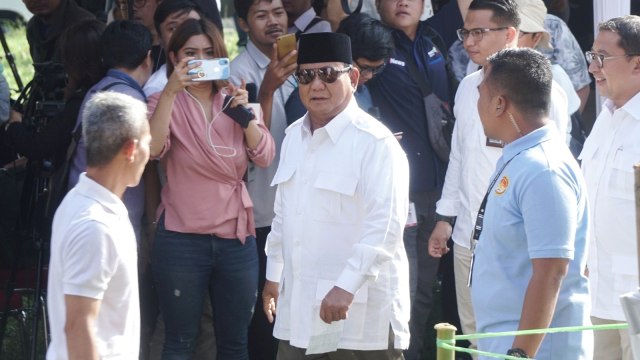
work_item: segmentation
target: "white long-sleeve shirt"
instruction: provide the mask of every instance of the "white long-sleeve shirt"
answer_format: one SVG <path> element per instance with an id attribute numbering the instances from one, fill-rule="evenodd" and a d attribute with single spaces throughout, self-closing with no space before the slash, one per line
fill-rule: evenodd
<path id="1" fill-rule="evenodd" d="M 636 290 L 638 285 L 638 259 L 636 249 L 636 215 L 634 195 L 634 180 L 633 165 L 640 162 L 640 93 L 636 95 L 620 108 L 616 109 L 610 100 L 606 101 L 583 148 L 580 158 L 589 196 L 591 216 L 591 239 L 587 263 L 592 292 L 592 315 L 599 318 L 626 321 L 619 298 L 622 294 Z"/>
<path id="2" fill-rule="evenodd" d="M 308 114 L 287 128 L 279 165 L 272 185 L 278 185 L 275 206 L 275 218 L 267 242 L 267 279 L 279 283 L 280 292 L 277 304 L 274 337 L 289 341 L 294 346 L 307 349 L 314 322 L 319 322 L 320 303 L 330 289 L 337 286 L 355 295 L 339 341 L 339 348 L 357 350 L 379 350 L 388 348 L 389 325 L 393 328 L 395 348 L 406 349 L 409 343 L 408 319 L 410 314 L 408 264 L 402 236 L 408 210 L 409 172 L 407 159 L 397 141 L 386 127 L 359 108 L 353 98 L 347 108 L 322 128 L 310 131 Z"/>
<path id="3" fill-rule="evenodd" d="M 480 205 L 489 185 L 491 175 L 495 169 L 496 162 L 502 153 L 502 148 L 486 146 L 487 139 L 482 126 L 478 111 L 477 104 L 479 96 L 478 87 L 483 78 L 484 70 L 479 70 L 464 78 L 460 84 L 456 93 L 454 112 L 456 119 L 452 140 L 452 147 L 444 185 L 441 198 L 437 203 L 436 208 L 437 213 L 446 216 L 457 216 L 456 222 L 452 236 L 455 243 L 466 248 L 470 248 L 470 239 Z M 549 117 L 556 125 L 561 134 L 565 134 L 569 120 L 567 98 L 563 90 L 554 82 L 551 97 L 551 107 Z"/>

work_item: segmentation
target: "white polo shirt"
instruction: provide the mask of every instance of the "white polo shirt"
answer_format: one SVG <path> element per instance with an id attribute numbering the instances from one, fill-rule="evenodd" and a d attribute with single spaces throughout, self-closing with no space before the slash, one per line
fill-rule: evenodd
<path id="1" fill-rule="evenodd" d="M 102 300 L 95 325 L 95 336 L 100 357 L 111 359 L 137 359 L 139 350 L 140 324 L 137 272 L 137 253 L 136 240 L 127 210 L 119 197 L 89 178 L 83 172 L 77 185 L 68 193 L 56 212 L 52 229 L 47 301 L 52 340 L 47 352 L 47 360 L 68 359 L 65 330 L 66 314 L 65 295 L 73 295 Z"/>

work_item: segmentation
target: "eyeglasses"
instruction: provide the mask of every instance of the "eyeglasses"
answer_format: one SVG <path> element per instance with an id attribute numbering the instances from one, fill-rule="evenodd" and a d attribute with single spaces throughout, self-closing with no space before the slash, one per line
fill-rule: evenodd
<path id="1" fill-rule="evenodd" d="M 349 72 L 352 68 L 352 65 L 342 69 L 338 69 L 331 67 L 326 67 L 315 69 L 298 69 L 294 74 L 299 84 L 306 85 L 311 83 L 315 78 L 317 74 L 320 80 L 326 83 L 334 83 L 338 78 L 341 74 Z"/>
<path id="2" fill-rule="evenodd" d="M 600 69 L 604 67 L 604 60 L 619 58 L 623 57 L 640 56 L 640 54 L 635 53 L 613 56 L 605 56 L 605 55 L 590 51 L 588 51 L 584 53 L 588 64 L 591 64 L 594 60 Z"/>
<path id="3" fill-rule="evenodd" d="M 474 41 L 481 41 L 485 33 L 493 31 L 499 31 L 504 30 L 509 28 L 507 27 L 500 27 L 496 28 L 477 28 L 468 30 L 463 28 L 455 31 L 457 35 L 459 40 L 465 41 L 470 35 Z"/>
<path id="4" fill-rule="evenodd" d="M 365 65 L 361 65 L 358 61 L 354 61 L 360 70 L 361 75 L 362 74 L 366 72 L 370 72 L 372 76 L 375 76 L 383 71 L 386 65 L 386 59 L 382 64 L 374 67 Z"/>
<path id="5" fill-rule="evenodd" d="M 537 34 L 534 32 L 527 32 L 520 30 L 519 32 L 519 36 L 520 38 L 526 36 L 526 35 Z"/>

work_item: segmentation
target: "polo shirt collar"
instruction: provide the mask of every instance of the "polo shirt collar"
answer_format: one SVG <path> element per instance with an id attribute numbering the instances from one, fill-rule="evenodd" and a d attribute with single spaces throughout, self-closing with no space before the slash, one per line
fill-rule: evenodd
<path id="1" fill-rule="evenodd" d="M 550 122 L 546 125 L 533 131 L 530 133 L 506 145 L 503 150 L 503 157 L 504 161 L 507 161 L 523 151 L 546 141 L 551 140 L 554 136 L 558 136 L 557 131 L 554 124 Z"/>
<path id="2" fill-rule="evenodd" d="M 298 18 L 294 23 L 294 27 L 301 31 L 304 31 L 311 21 L 316 17 L 316 13 L 313 7 L 311 7 L 301 15 Z"/>
<path id="3" fill-rule="evenodd" d="M 260 69 L 264 69 L 268 67 L 269 63 L 271 62 L 270 58 L 260 51 L 254 43 L 250 39 L 247 44 L 246 50 L 250 57 L 253 59 Z"/>
<path id="4" fill-rule="evenodd" d="M 86 172 L 81 174 L 78 182 L 75 187 L 76 191 L 86 197 L 93 199 L 107 209 L 115 214 L 122 216 L 128 216 L 128 212 L 124 204 L 121 199 L 109 190 L 100 184 L 86 176 Z"/>

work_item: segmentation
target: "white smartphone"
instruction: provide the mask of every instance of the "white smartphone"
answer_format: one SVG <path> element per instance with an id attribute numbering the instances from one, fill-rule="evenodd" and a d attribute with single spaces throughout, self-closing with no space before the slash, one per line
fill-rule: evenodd
<path id="1" fill-rule="evenodd" d="M 197 81 L 203 81 L 224 80 L 228 79 L 230 75 L 229 60 L 228 58 L 218 58 L 214 59 L 190 60 L 188 65 L 198 62 L 202 64 L 198 67 L 193 69 L 188 72 L 189 75 L 196 75 L 198 76 L 192 80 Z"/>

